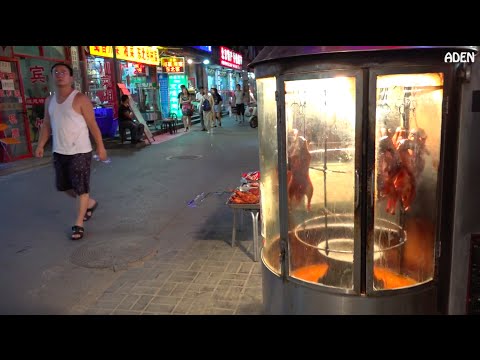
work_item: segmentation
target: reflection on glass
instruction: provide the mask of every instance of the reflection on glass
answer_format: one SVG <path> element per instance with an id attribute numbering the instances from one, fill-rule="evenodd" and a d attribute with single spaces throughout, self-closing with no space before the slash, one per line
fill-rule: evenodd
<path id="1" fill-rule="evenodd" d="M 355 127 L 355 77 L 337 77 L 332 78 L 289 81 L 285 82 L 285 104 L 287 135 L 287 188 L 289 224 L 290 274 L 298 279 L 330 286 L 348 289 L 353 288 L 353 256 L 354 242 L 353 229 L 355 167 L 354 169 Z"/>
<path id="2" fill-rule="evenodd" d="M 264 242 L 263 255 L 265 262 L 273 272 L 280 274 L 279 223 L 279 210 L 278 201 L 279 197 L 278 174 L 278 155 L 277 128 L 277 110 L 275 97 L 276 85 L 276 78 L 265 78 L 263 79 L 257 79 L 258 101 L 258 121 L 260 165 L 260 173 L 261 207 L 262 235 Z"/>
<path id="3" fill-rule="evenodd" d="M 426 73 L 425 74 L 387 75 L 377 77 L 376 138 L 375 194 L 375 220 L 374 243 L 377 249 L 374 253 L 374 290 L 393 289 L 410 286 L 431 280 L 434 272 L 434 257 L 437 175 L 440 152 L 443 87 L 443 73 Z"/>

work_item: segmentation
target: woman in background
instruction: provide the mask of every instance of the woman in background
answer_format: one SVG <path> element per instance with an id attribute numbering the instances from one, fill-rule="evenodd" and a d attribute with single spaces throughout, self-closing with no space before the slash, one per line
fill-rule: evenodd
<path id="1" fill-rule="evenodd" d="M 183 86 L 182 91 L 180 98 L 180 103 L 182 111 L 182 120 L 184 125 L 185 131 L 185 132 L 189 130 L 189 127 L 191 127 L 191 117 L 193 114 L 193 107 L 190 95 L 187 88 Z"/>

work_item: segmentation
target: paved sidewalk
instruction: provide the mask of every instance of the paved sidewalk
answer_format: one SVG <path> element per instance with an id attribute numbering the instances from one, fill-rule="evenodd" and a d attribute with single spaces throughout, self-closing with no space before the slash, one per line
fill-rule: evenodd
<path id="1" fill-rule="evenodd" d="M 231 248 L 233 213 L 225 204 L 231 189 L 238 185 L 242 172 L 258 169 L 258 135 L 255 129 L 236 123 L 234 118 L 224 118 L 221 127 L 209 134 L 202 132 L 198 123 L 188 132 L 179 131 L 177 135 L 161 134 L 152 146 L 139 146 L 107 144 L 112 162 L 108 164 L 93 162 L 92 181 L 100 207 L 87 225 L 85 239 L 80 242 L 68 241 L 68 228 L 74 207 L 70 199 L 54 191 L 50 152 L 42 159 L 25 159 L 0 167 L 0 181 L 5 191 L 3 197 L 13 205 L 8 211 L 4 208 L 0 216 L 7 224 L 0 239 L 0 262 L 6 270 L 0 277 L 0 285 L 4 291 L 0 303 L 0 312 L 6 314 L 184 314 L 192 315 L 211 314 L 262 314 L 261 262 L 253 262 L 252 219 L 245 215 L 242 230 L 237 235 L 236 246 Z M 188 206 L 190 200 L 204 192 L 210 195 L 196 207 Z M 29 219 L 28 227 L 19 216 Z"/>
<path id="2" fill-rule="evenodd" d="M 184 249 L 172 250 L 159 254 L 136 267 L 124 272 L 85 314 L 137 314 L 188 314 L 192 315 L 213 314 L 223 315 L 262 314 L 263 309 L 262 298 L 260 262 L 254 263 L 245 252 L 251 252 L 252 242 L 234 248 L 224 242 L 198 240 Z"/>

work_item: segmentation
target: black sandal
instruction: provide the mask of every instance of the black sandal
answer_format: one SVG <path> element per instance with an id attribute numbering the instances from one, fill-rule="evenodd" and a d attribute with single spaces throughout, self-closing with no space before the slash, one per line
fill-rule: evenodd
<path id="1" fill-rule="evenodd" d="M 71 240 L 79 240 L 83 238 L 84 232 L 84 227 L 79 226 L 77 225 L 73 225 L 72 228 Z"/>
<path id="2" fill-rule="evenodd" d="M 92 216 L 94 212 L 98 206 L 98 201 L 96 201 L 95 205 L 93 207 L 89 208 L 87 208 L 84 218 L 84 221 L 88 221 Z M 90 212 L 90 214 L 87 213 Z"/>

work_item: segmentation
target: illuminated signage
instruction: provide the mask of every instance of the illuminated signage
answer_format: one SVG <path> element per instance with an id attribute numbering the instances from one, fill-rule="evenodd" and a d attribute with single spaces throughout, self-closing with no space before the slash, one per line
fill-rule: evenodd
<path id="1" fill-rule="evenodd" d="M 113 58 L 113 46 L 89 46 L 90 55 L 97 56 L 105 57 L 109 58 Z"/>
<path id="2" fill-rule="evenodd" d="M 162 72 L 171 73 L 184 73 L 185 69 L 184 68 L 185 61 L 184 63 L 184 57 L 163 57 L 162 56 L 161 61 Z"/>
<path id="3" fill-rule="evenodd" d="M 158 50 L 155 48 L 147 46 L 115 46 L 116 56 L 117 59 L 125 60 L 135 62 L 146 64 L 155 65 L 159 65 L 159 59 Z"/>
<path id="4" fill-rule="evenodd" d="M 194 48 L 207 52 L 211 53 L 212 51 L 212 46 L 192 46 L 192 48 Z"/>
<path id="5" fill-rule="evenodd" d="M 181 109 L 179 106 L 178 94 L 181 92 L 181 85 L 187 86 L 187 75 L 168 75 L 168 88 L 170 107 L 170 112 L 176 113 L 178 118 L 181 118 L 182 114 Z"/>
<path id="6" fill-rule="evenodd" d="M 242 55 L 232 50 L 222 46 L 220 48 L 220 63 L 221 65 L 235 69 L 241 70 L 242 68 Z"/>

